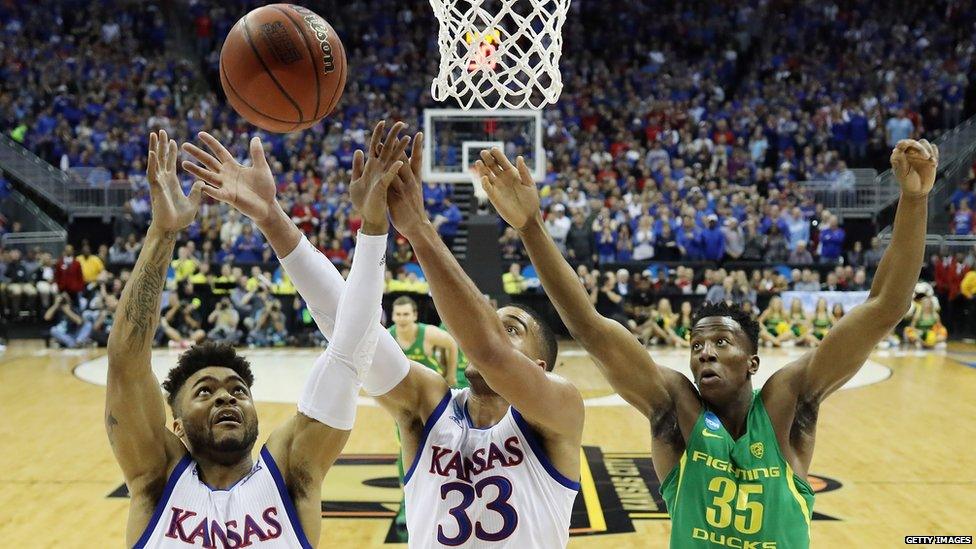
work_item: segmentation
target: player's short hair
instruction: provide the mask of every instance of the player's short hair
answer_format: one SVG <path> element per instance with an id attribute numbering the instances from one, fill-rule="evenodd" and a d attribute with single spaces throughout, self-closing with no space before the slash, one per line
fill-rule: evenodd
<path id="1" fill-rule="evenodd" d="M 167 378 L 162 385 L 167 392 L 167 401 L 175 415 L 176 410 L 174 406 L 179 391 L 188 379 L 199 370 L 209 367 L 225 367 L 234 371 L 245 383 L 250 390 L 254 380 L 249 363 L 243 356 L 237 354 L 233 346 L 222 343 L 206 342 L 192 347 L 180 355 L 176 366 L 169 371 Z"/>
<path id="2" fill-rule="evenodd" d="M 738 323 L 745 333 L 751 345 L 751 353 L 758 353 L 760 327 L 758 322 L 753 319 L 751 315 L 736 304 L 730 304 L 724 301 L 718 302 L 706 302 L 695 311 L 692 318 L 692 325 L 693 329 L 702 318 L 717 316 L 730 318 Z"/>
<path id="3" fill-rule="evenodd" d="M 535 321 L 539 328 L 538 332 L 541 345 L 542 358 L 546 363 L 546 371 L 552 371 L 556 364 L 558 353 L 558 342 L 554 333 L 551 327 L 537 311 L 530 307 L 519 303 L 513 303 L 509 305 L 525 312 Z"/>
<path id="4" fill-rule="evenodd" d="M 402 296 L 395 299 L 392 305 L 394 307 L 405 305 L 409 305 L 413 308 L 414 312 L 418 312 L 418 306 L 415 300 L 408 296 Z"/>

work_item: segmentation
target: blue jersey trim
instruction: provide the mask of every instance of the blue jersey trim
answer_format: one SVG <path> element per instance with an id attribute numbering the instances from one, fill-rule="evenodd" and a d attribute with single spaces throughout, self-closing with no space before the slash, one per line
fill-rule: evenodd
<path id="1" fill-rule="evenodd" d="M 490 430 L 501 422 L 500 420 L 494 424 L 484 427 L 479 427 L 475 426 L 468 410 L 468 403 L 466 399 L 463 406 L 462 411 L 467 424 L 469 428 L 475 430 L 486 431 Z"/>
<path id="2" fill-rule="evenodd" d="M 161 496 L 151 517 L 142 535 L 134 545 L 135 548 L 142 548 L 148 543 L 149 539 L 164 511 L 168 504 L 169 499 L 177 482 L 187 468 L 192 462 L 190 454 L 185 454 L 177 464 L 168 479 Z"/>
<path id="3" fill-rule="evenodd" d="M 416 450 L 413 462 L 404 476 L 403 482 L 405 486 L 410 480 L 416 468 L 430 432 L 443 413 L 447 408 L 452 396 L 452 392 L 449 388 L 447 392 L 426 421 Z"/>
<path id="4" fill-rule="evenodd" d="M 552 464 L 539 441 L 534 430 L 525 420 L 521 414 L 512 406 L 512 416 L 528 443 L 533 452 L 538 458 L 543 467 L 552 478 L 560 484 L 569 489 L 579 491 L 581 487 L 580 483 L 572 480 L 566 477 L 557 470 Z"/>
<path id="5" fill-rule="evenodd" d="M 266 446 L 262 446 L 260 454 L 267 464 L 268 469 L 277 487 L 281 499 L 285 507 L 285 511 L 292 526 L 295 531 L 300 544 L 303 549 L 312 549 L 312 545 L 308 541 L 301 524 L 293 502 L 288 492 L 285 482 L 275 461 Z"/>
<path id="6" fill-rule="evenodd" d="M 228 492 L 235 488 L 237 485 L 241 484 L 252 477 L 256 473 L 260 470 L 259 466 L 255 464 L 251 471 L 226 489 L 221 489 L 212 487 L 207 483 L 198 478 L 202 484 L 212 492 Z"/>

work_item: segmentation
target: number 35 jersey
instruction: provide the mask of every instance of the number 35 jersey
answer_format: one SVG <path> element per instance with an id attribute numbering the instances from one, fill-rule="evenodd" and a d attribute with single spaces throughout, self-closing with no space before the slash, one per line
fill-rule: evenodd
<path id="1" fill-rule="evenodd" d="M 737 440 L 733 440 L 714 413 L 705 409 L 697 420 L 680 461 L 662 482 L 661 491 L 672 520 L 670 547 L 675 548 L 710 548 L 723 547 L 761 549 L 792 549 L 809 547 L 810 523 L 814 499 L 813 491 L 806 480 L 796 475 L 782 456 L 772 425 L 759 392 L 755 391 L 747 419 L 747 431 Z"/>
<path id="2" fill-rule="evenodd" d="M 474 427 L 466 407 L 470 389 L 453 389 L 445 396 L 426 422 L 414 462 L 405 477 L 405 499 L 409 544 L 411 548 L 463 547 L 468 548 L 564 548 L 568 541 L 571 512 L 580 484 L 561 475 L 548 460 L 540 439 L 515 408 L 510 407 L 500 422 L 484 430 Z"/>

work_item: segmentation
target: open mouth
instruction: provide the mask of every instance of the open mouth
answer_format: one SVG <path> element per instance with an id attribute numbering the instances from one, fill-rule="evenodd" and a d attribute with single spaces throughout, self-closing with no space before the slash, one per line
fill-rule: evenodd
<path id="1" fill-rule="evenodd" d="M 221 425 L 236 426 L 241 424 L 243 420 L 242 414 L 237 409 L 228 408 L 217 413 L 214 419 L 214 425 Z"/>
<path id="2" fill-rule="evenodd" d="M 716 382 L 720 380 L 720 376 L 714 371 L 710 369 L 706 369 L 701 372 L 699 379 L 699 383 L 709 383 Z"/>

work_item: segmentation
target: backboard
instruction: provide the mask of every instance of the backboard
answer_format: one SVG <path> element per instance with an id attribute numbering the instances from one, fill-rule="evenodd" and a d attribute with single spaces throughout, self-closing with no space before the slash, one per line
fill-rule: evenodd
<path id="1" fill-rule="evenodd" d="M 482 149 L 496 147 L 501 148 L 512 162 L 519 155 L 523 156 L 536 181 L 542 180 L 545 174 L 546 158 L 542 142 L 542 114 L 539 110 L 439 109 L 426 109 L 424 113 L 424 153 L 423 176 L 425 181 L 453 183 L 473 183 L 472 167 Z"/>

